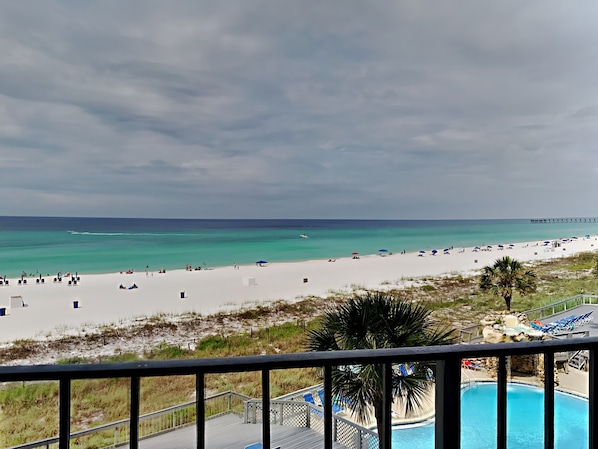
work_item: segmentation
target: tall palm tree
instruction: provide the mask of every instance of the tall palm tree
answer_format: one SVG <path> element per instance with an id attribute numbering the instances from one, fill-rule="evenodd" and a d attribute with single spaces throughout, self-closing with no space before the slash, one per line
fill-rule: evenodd
<path id="1" fill-rule="evenodd" d="M 380 292 L 367 292 L 366 294 L 352 298 L 337 309 L 327 311 L 323 316 L 320 327 L 310 332 L 308 339 L 308 350 L 313 351 L 325 351 L 390 348 L 454 344 L 453 330 L 446 327 L 437 326 L 431 319 L 430 312 L 425 306 L 395 298 L 391 294 Z M 383 411 L 383 384 L 384 364 L 379 364 L 334 367 L 332 371 L 332 392 L 335 397 L 342 398 L 346 405 L 362 420 L 369 419 L 372 408 L 377 422 L 379 435 L 384 432 Z M 408 412 L 421 406 L 427 389 L 433 381 L 433 363 L 419 362 L 409 367 L 412 374 L 406 376 L 394 371 L 392 383 L 393 397 L 400 395 Z"/>
<path id="2" fill-rule="evenodd" d="M 519 292 L 523 296 L 536 291 L 536 277 L 533 271 L 525 269 L 521 262 L 508 256 L 496 260 L 493 266 L 485 266 L 482 270 L 482 275 L 480 279 L 480 288 L 484 291 L 489 291 L 496 296 L 500 296 L 504 299 L 507 311 L 511 310 L 511 302 L 514 290 Z"/>

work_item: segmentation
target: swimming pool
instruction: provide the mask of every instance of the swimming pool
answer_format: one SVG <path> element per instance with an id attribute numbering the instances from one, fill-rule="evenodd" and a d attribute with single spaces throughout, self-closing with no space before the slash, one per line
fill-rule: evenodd
<path id="1" fill-rule="evenodd" d="M 544 395 L 542 389 L 521 384 L 509 384 L 507 388 L 507 413 L 508 447 L 512 449 L 543 449 L 543 405 Z M 496 448 L 496 383 L 479 383 L 462 391 L 461 416 L 461 449 Z M 555 448 L 568 449 L 588 449 L 588 400 L 555 391 Z M 429 449 L 434 448 L 434 423 L 420 426 L 394 426 L 392 434 L 392 448 Z"/>

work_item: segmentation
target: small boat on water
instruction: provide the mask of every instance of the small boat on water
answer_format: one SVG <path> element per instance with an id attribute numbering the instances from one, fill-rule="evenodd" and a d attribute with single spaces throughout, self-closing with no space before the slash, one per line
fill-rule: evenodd
<path id="1" fill-rule="evenodd" d="M 309 238 L 308 236 L 304 234 L 300 234 L 300 238 L 304 238 L 305 239 Z"/>

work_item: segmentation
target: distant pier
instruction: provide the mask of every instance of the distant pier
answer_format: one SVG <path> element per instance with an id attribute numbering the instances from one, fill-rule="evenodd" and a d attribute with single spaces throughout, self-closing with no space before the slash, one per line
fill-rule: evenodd
<path id="1" fill-rule="evenodd" d="M 530 219 L 530 222 L 536 224 L 546 224 L 567 223 L 597 223 L 598 218 L 592 217 L 593 218 L 585 217 L 579 218 L 538 218 Z"/>

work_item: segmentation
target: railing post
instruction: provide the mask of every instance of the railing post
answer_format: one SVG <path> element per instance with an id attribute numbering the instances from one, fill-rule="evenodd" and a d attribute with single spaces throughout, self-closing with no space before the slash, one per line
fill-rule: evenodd
<path id="1" fill-rule="evenodd" d="M 554 449 L 554 352 L 548 352 L 544 354 L 544 435 L 544 449 Z"/>
<path id="2" fill-rule="evenodd" d="M 384 430 L 383 435 L 379 435 L 380 441 L 380 449 L 391 449 L 391 410 L 393 398 L 392 397 L 393 393 L 392 386 L 392 363 L 385 363 L 383 366 L 383 412 Z"/>
<path id="3" fill-rule="evenodd" d="M 137 376 L 132 376 L 130 383 L 130 414 L 129 437 L 129 449 L 138 449 L 139 431 L 140 397 L 140 378 Z"/>
<path id="4" fill-rule="evenodd" d="M 507 365 L 506 356 L 499 356 L 498 360 L 497 381 L 497 449 L 507 449 Z"/>
<path id="5" fill-rule="evenodd" d="M 324 449 L 332 449 L 333 436 L 332 435 L 332 366 L 324 366 L 324 397 L 325 401 L 324 406 Z"/>
<path id="6" fill-rule="evenodd" d="M 271 445 L 270 424 L 270 373 L 268 369 L 264 369 L 262 372 L 262 395 L 263 393 L 262 402 L 262 444 L 265 449 L 270 449 Z"/>
<path id="7" fill-rule="evenodd" d="M 71 400 L 70 402 L 71 379 L 60 379 L 59 384 L 59 449 L 69 449 L 70 445 L 70 424 Z"/>
<path id="8" fill-rule="evenodd" d="M 598 372 L 598 361 L 596 358 L 598 355 L 598 351 L 594 349 L 589 349 L 589 356 L 588 366 L 589 372 L 589 405 L 589 449 L 598 449 L 598 404 L 596 403 L 598 400 L 598 378 L 597 380 Z"/>
<path id="9" fill-rule="evenodd" d="M 456 357 L 435 362 L 437 367 L 436 380 L 435 405 L 436 412 L 435 427 L 435 449 L 454 449 L 460 447 L 460 435 L 461 431 L 460 426 L 461 411 L 460 396 L 461 391 L 460 370 L 460 359 Z"/>
<path id="10" fill-rule="evenodd" d="M 204 394 L 205 396 L 204 387 L 204 373 L 196 373 L 196 443 L 196 449 L 205 449 L 205 415 Z"/>

